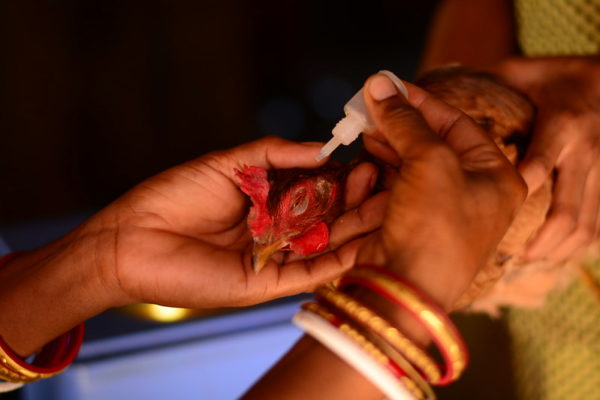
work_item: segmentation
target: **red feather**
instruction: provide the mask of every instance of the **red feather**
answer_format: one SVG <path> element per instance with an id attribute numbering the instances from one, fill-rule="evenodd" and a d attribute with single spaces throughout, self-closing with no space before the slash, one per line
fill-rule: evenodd
<path id="1" fill-rule="evenodd" d="M 235 171 L 240 183 L 240 189 L 250 197 L 252 204 L 248 218 L 248 225 L 256 244 L 264 247 L 276 242 L 281 244 L 280 250 L 290 250 L 297 254 L 308 255 L 324 251 L 329 243 L 329 231 L 328 226 L 342 211 L 343 186 L 349 169 L 348 165 L 337 163 L 330 163 L 315 169 L 283 169 L 266 171 L 262 168 L 254 166 L 244 166 L 242 170 Z"/>

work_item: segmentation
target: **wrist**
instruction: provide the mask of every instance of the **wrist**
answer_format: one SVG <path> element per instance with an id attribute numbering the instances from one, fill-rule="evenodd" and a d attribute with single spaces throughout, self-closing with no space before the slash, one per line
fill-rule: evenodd
<path id="1" fill-rule="evenodd" d="M 86 256 L 84 262 L 87 266 L 90 279 L 91 290 L 97 293 L 105 309 L 128 305 L 136 302 L 126 295 L 122 288 L 118 273 L 118 250 L 120 226 L 116 223 L 106 222 L 111 218 L 104 215 L 106 210 L 91 218 L 72 233 L 76 236 L 75 240 Z"/>
<path id="2" fill-rule="evenodd" d="M 94 256 L 97 247 L 93 236 L 78 228 L 68 235 L 46 246 L 23 254 L 7 263 L 0 271 L 0 334 L 8 345 L 21 357 L 25 357 L 85 320 L 107 309 L 111 303 L 109 292 L 105 289 Z"/>
<path id="3" fill-rule="evenodd" d="M 356 318 L 389 340 L 389 343 L 401 350 L 413 362 L 413 366 L 422 370 L 430 383 L 443 385 L 454 381 L 463 371 L 467 362 L 468 354 L 460 334 L 443 309 L 423 291 L 389 269 L 369 264 L 365 264 L 351 270 L 341 279 L 337 286 L 340 292 L 336 293 L 332 289 L 322 288 L 316 293 L 328 302 L 332 302 L 336 308 L 341 308 L 346 314 Z M 402 311 L 395 320 L 397 329 L 409 338 L 409 343 L 400 335 L 392 333 L 386 325 L 386 318 L 381 319 L 360 302 L 358 304 L 350 298 L 344 298 L 343 292 L 358 287 L 366 288 L 395 306 Z M 432 339 L 445 360 L 445 367 L 443 371 L 435 367 L 435 362 L 429 357 L 419 352 L 419 348 L 424 349 Z M 422 331 L 427 331 L 427 341 L 422 341 L 420 337 L 425 337 Z M 418 376 L 415 372 L 411 370 L 411 375 Z M 409 344 L 412 338 L 413 346 Z M 407 372 L 406 367 L 401 367 Z"/>
<path id="4" fill-rule="evenodd" d="M 412 251 L 408 249 L 393 248 L 393 251 L 386 249 L 381 240 L 372 240 L 363 247 L 357 256 L 356 265 L 367 264 L 382 266 L 388 268 L 417 287 L 438 304 L 444 311 L 449 312 L 453 310 L 456 303 L 469 286 L 477 269 L 477 262 L 466 257 L 456 249 L 449 251 L 442 251 L 441 249 Z"/>
<path id="5" fill-rule="evenodd" d="M 468 277 L 465 273 L 469 271 L 474 271 L 477 269 L 470 267 L 471 263 L 461 259 L 461 260 L 449 258 L 442 260 L 433 257 L 415 260 L 398 260 L 395 262 L 390 262 L 385 266 L 416 287 L 430 298 L 437 304 L 447 313 L 456 310 L 454 306 L 468 288 L 474 277 L 469 273 Z"/>

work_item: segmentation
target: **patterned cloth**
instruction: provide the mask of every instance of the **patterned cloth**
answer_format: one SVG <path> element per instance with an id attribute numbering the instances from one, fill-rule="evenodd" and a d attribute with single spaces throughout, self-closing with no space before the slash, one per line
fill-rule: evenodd
<path id="1" fill-rule="evenodd" d="M 517 21 L 519 43 L 524 54 L 528 56 L 586 55 L 600 53 L 600 0 L 515 0 L 515 10 Z"/>
<path id="2" fill-rule="evenodd" d="M 512 341 L 511 348 L 517 393 L 520 399 L 531 400 L 555 400 L 600 399 L 600 303 L 588 286 L 580 279 L 576 279 L 566 290 L 551 294 L 543 308 L 535 310 L 511 309 L 507 311 L 506 317 Z M 588 55 L 600 53 L 600 0 L 515 0 L 515 9 L 518 27 L 518 38 L 523 54 L 527 56 Z M 587 265 L 587 270 L 600 283 L 600 260 Z"/>
<path id="3" fill-rule="evenodd" d="M 517 309 L 509 309 L 506 315 L 512 342 L 511 348 L 517 393 L 520 399 L 543 400 L 553 400 L 600 399 L 600 303 L 588 286 L 580 279 L 576 279 L 566 290 L 550 294 L 544 307 L 535 310 Z M 586 268 L 600 282 L 600 260 Z"/>

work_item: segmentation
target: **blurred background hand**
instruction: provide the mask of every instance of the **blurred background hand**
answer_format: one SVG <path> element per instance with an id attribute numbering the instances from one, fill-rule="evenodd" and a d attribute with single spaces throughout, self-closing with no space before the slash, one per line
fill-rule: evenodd
<path id="1" fill-rule="evenodd" d="M 531 192 L 535 191 L 555 172 L 555 179 L 552 203 L 546 222 L 529 245 L 526 256 L 532 259 L 544 258 L 560 262 L 588 245 L 597 238 L 600 227 L 598 216 L 600 209 L 600 105 L 600 58 L 596 56 L 580 57 L 526 58 L 517 57 L 506 59 L 496 69 L 511 85 L 528 95 L 536 103 L 537 111 L 535 126 L 526 155 L 519 168 Z"/>

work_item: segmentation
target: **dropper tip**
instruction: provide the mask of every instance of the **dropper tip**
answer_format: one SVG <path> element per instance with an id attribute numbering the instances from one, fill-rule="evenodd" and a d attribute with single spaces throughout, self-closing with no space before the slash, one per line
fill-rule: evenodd
<path id="1" fill-rule="evenodd" d="M 316 157 L 316 161 L 320 161 L 327 157 L 328 155 L 323 152 L 323 150 L 321 150 L 319 154 Z"/>
<path id="2" fill-rule="evenodd" d="M 316 161 L 320 161 L 327 157 L 339 146 L 340 142 L 338 138 L 334 136 L 322 147 L 319 153 L 316 158 Z"/>

